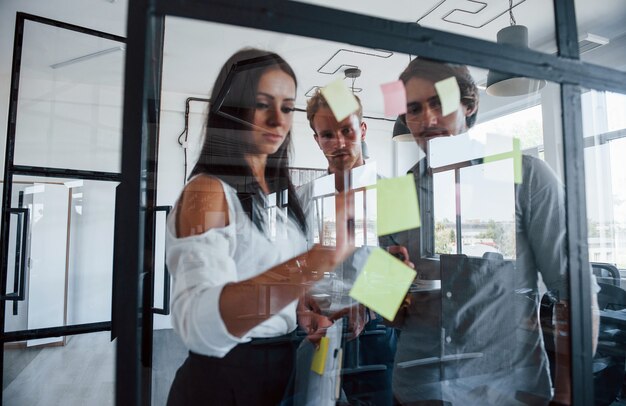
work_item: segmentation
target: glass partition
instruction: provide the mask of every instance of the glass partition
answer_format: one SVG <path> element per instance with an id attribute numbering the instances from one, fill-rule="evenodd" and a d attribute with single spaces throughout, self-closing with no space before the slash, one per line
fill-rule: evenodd
<path id="1" fill-rule="evenodd" d="M 123 38 L 18 12 L 17 21 L 8 126 L 3 191 L 0 333 L 3 345 L 2 369 L 3 379 L 2 404 L 28 404 L 58 402 L 69 404 L 114 404 L 114 360 L 116 345 L 111 342 L 112 277 L 116 187 L 120 179 L 122 68 L 125 48 Z"/>
<path id="2" fill-rule="evenodd" d="M 173 206 L 164 226 L 159 219 L 156 257 L 160 276 L 163 252 L 172 277 L 171 316 L 155 315 L 153 347 L 153 401 L 200 399 L 209 395 L 268 401 L 315 399 L 318 404 L 369 402 L 377 405 L 440 401 L 456 404 L 547 404 L 551 399 L 569 404 L 571 364 L 568 333 L 569 277 L 559 84 L 548 83 L 539 90 L 509 97 L 488 95 L 481 85 L 489 75 L 488 70 L 427 60 L 399 53 L 246 28 L 168 17 L 166 21 L 158 157 L 157 206 Z M 318 174 L 319 178 L 292 188 L 271 164 Z M 227 366 L 236 365 L 246 384 L 233 384 L 226 375 Z M 287 64 L 265 52 L 245 51 L 223 66 L 232 55 L 248 46 L 277 53 Z M 205 386 L 206 378 L 213 368 L 225 373 Z M 581 277 L 589 278 L 595 294 L 595 281 L 586 270 Z M 347 242 L 355 250 L 348 255 L 342 250 Z M 156 293 L 155 307 L 164 296 Z M 344 59 L 328 63 L 340 53 Z M 284 146 L 291 141 L 293 153 Z"/>

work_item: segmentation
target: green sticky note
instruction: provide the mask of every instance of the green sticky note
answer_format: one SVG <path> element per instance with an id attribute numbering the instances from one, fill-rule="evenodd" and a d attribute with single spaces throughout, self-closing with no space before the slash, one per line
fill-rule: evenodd
<path id="1" fill-rule="evenodd" d="M 315 350 L 312 361 L 311 368 L 312 371 L 320 375 L 324 374 L 326 360 L 329 347 L 329 337 L 322 337 L 319 343 L 319 347 Z"/>
<path id="2" fill-rule="evenodd" d="M 513 148 L 511 152 L 506 152 L 483 157 L 483 162 L 486 163 L 495 162 L 501 160 L 508 159 L 512 158 L 514 167 L 514 184 L 522 184 L 522 164 L 521 143 L 519 138 L 512 138 L 512 144 Z"/>
<path id="3" fill-rule="evenodd" d="M 514 181 L 517 185 L 522 183 L 522 162 L 521 147 L 521 143 L 519 138 L 513 138 L 513 153 L 514 175 Z"/>
<path id="4" fill-rule="evenodd" d="M 435 83 L 434 85 L 440 101 L 442 110 L 442 115 L 445 116 L 455 111 L 459 108 L 460 100 L 460 90 L 456 78 L 453 76 Z"/>
<path id="5" fill-rule="evenodd" d="M 388 320 L 393 320 L 406 295 L 409 288 L 416 275 L 415 271 L 393 256 L 380 248 L 376 248 L 370 255 L 363 269 L 354 283 L 349 295 L 354 299 L 378 313 Z"/>
<path id="6" fill-rule="evenodd" d="M 343 79 L 337 79 L 320 90 L 334 115 L 337 121 L 341 121 L 347 117 L 352 113 L 358 110 L 359 105 L 356 99 L 348 87 L 344 83 Z"/>
<path id="7" fill-rule="evenodd" d="M 395 233 L 397 232 L 420 227 L 421 223 L 416 188 L 412 174 L 400 177 L 387 179 L 380 179 L 377 183 L 377 232 L 379 236 Z"/>

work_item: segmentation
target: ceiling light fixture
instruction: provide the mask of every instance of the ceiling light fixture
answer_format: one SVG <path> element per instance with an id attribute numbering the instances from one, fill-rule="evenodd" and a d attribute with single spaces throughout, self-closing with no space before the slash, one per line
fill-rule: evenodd
<path id="1" fill-rule="evenodd" d="M 354 85 L 356 80 L 361 74 L 361 70 L 357 67 L 354 67 L 345 69 L 344 74 L 346 78 L 352 79 L 351 90 L 354 95 Z M 362 155 L 364 159 L 370 159 L 369 153 L 369 149 L 367 143 L 363 140 L 361 143 Z"/>
<path id="2" fill-rule="evenodd" d="M 115 52 L 121 51 L 125 51 L 125 46 L 121 45 L 112 48 L 106 49 L 88 54 L 57 63 L 50 65 L 50 68 L 55 69 L 68 66 L 76 63 L 81 62 L 98 57 Z"/>
<path id="3" fill-rule="evenodd" d="M 546 81 L 541 79 L 536 79 L 490 70 L 487 79 L 487 86 L 486 90 L 487 94 L 494 96 L 518 96 L 535 93 L 541 89 L 546 85 Z M 509 4 L 510 26 L 502 29 L 497 33 L 497 43 L 509 45 L 515 47 L 528 49 L 528 30 L 526 26 L 521 25 L 517 25 L 512 11 L 513 7 L 512 0 L 509 0 Z"/>
<path id="4" fill-rule="evenodd" d="M 392 135 L 392 140 L 399 142 L 413 142 L 414 139 L 409 129 L 400 116 L 396 120 L 393 128 Z"/>

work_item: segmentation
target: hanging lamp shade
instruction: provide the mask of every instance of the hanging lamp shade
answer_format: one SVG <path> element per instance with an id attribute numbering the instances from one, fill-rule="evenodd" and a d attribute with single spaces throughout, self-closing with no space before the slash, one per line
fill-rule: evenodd
<path id="1" fill-rule="evenodd" d="M 518 96 L 535 93 L 547 85 L 545 80 L 529 78 L 490 70 L 487 79 L 487 94 L 494 96 Z M 497 43 L 528 49 L 528 31 L 527 27 L 520 25 L 513 25 L 502 29 L 497 34 Z"/>
<path id="2" fill-rule="evenodd" d="M 399 142 L 414 142 L 414 139 L 409 129 L 399 116 L 396 120 L 394 124 L 392 135 L 392 140 Z"/>

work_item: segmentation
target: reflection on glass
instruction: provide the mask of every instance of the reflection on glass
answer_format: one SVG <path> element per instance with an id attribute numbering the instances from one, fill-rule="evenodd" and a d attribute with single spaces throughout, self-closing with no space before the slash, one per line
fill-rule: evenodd
<path id="1" fill-rule="evenodd" d="M 196 63 L 206 68 L 196 84 L 194 76 L 177 74 L 193 93 L 214 89 L 210 99 L 223 98 L 217 107 L 208 106 L 207 124 L 196 139 L 199 159 L 167 222 L 167 262 L 173 277 L 172 311 L 174 328 L 191 354 L 170 392 L 173 400 L 190 387 L 200 399 L 215 388 L 204 389 L 188 377 L 199 376 L 223 386 L 226 364 L 244 365 L 239 375 L 275 388 L 274 397 L 258 395 L 253 404 L 293 396 L 299 401 L 315 394 L 317 404 L 372 402 L 377 405 L 437 401 L 465 404 L 547 404 L 552 398 L 568 404 L 570 354 L 558 350 L 568 347 L 568 301 L 563 186 L 559 179 L 562 160 L 558 85 L 551 83 L 535 94 L 508 99 L 486 95 L 475 83 L 486 82 L 486 70 L 429 62 L 400 55 L 367 50 L 350 46 L 259 31 L 172 19 L 168 35 L 198 32 L 220 36 L 233 52 L 252 37 L 268 49 L 278 50 L 298 74 L 297 89 L 291 74 L 274 76 L 273 62 L 218 72 L 214 57 L 178 55 L 187 67 Z M 416 275 L 392 320 L 387 320 L 349 295 L 377 245 L 399 259 L 400 269 L 415 267 Z M 411 168 L 421 215 L 421 227 L 380 237 L 376 179 L 403 175 Z M 338 120 L 318 90 L 344 76 L 341 65 L 358 65 L 363 74 L 348 88 L 359 97 L 362 108 Z M 415 60 L 401 77 L 409 108 L 399 119 L 412 134 L 411 144 L 392 144 L 394 118 L 386 119 L 380 84 L 394 82 L 406 66 L 407 59 Z M 289 156 L 293 180 L 256 170 L 258 162 L 269 163 L 290 139 L 296 154 Z M 435 83 L 455 79 L 460 93 L 448 115 Z M 230 392 L 240 400 L 258 394 L 255 385 L 235 385 Z M 347 234 L 355 239 L 348 244 L 356 249 L 340 261 L 332 259 Z M 162 189 L 172 203 L 180 190 L 181 164 L 174 184 Z M 343 58 L 327 65 L 339 69 L 332 75 L 316 69 L 332 56 Z M 272 360 L 269 342 L 282 359 L 280 368 L 256 360 Z M 345 219 L 346 190 L 350 192 L 354 218 Z M 165 112 L 161 129 L 181 118 Z M 375 287 L 388 269 L 378 261 Z M 516 18 L 523 19 L 528 0 L 516 7 Z M 207 362 L 215 366 L 220 373 L 207 379 Z M 362 142 L 366 138 L 372 158 L 365 161 Z M 283 393 L 288 379 L 295 378 L 293 392 Z M 173 73 L 165 65 L 164 90 Z M 376 293 L 366 285 L 366 303 Z M 168 150 L 163 156 L 178 156 L 178 150 Z M 343 361 L 342 374 L 337 373 L 339 357 Z M 218 76 L 215 86 L 205 82 Z M 305 221 L 299 221 L 298 204 Z"/>
<path id="2" fill-rule="evenodd" d="M 167 242 L 167 263 L 173 278 L 172 311 L 174 328 L 191 353 L 179 370 L 169 392 L 168 404 L 186 404 L 197 402 L 278 404 L 286 393 L 294 363 L 295 328 L 298 320 L 307 333 L 321 335 L 333 322 L 324 315 L 306 308 L 304 294 L 348 255 L 354 243 L 354 218 L 354 197 L 343 194 L 336 195 L 332 211 L 336 217 L 333 247 L 314 245 L 307 240 L 307 215 L 296 193 L 287 168 L 296 93 L 296 79 L 292 68 L 277 54 L 255 49 L 246 49 L 237 52 L 224 64 L 213 87 L 203 144 L 199 157 L 168 221 Z M 243 387 L 234 384 L 244 378 L 250 385 Z"/>
<path id="3" fill-rule="evenodd" d="M 440 279 L 441 289 L 410 294 L 404 310 L 396 317 L 395 325 L 401 328 L 394 374 L 394 394 L 401 404 L 440 401 L 463 404 L 547 404 L 553 397 L 567 403 L 569 396 L 569 359 L 560 349 L 567 348 L 567 277 L 563 187 L 548 165 L 535 157 L 519 154 L 521 143 L 508 134 L 493 136 L 464 135 L 474 124 L 481 96 L 467 68 L 456 65 L 446 65 L 417 58 L 413 60 L 400 76 L 406 87 L 407 105 L 420 104 L 422 108 L 417 115 L 407 110 L 406 123 L 417 142 L 427 153 L 427 159 L 413 168 L 420 193 L 420 206 L 435 204 L 434 239 L 431 228 L 422 226 L 420 250 L 412 250 L 411 258 L 423 279 Z M 439 95 L 435 83 L 450 77 L 455 77 L 462 91 L 457 109 L 445 116 L 439 107 L 423 103 Z M 443 217 L 453 215 L 461 246 L 455 249 L 462 254 L 431 256 L 428 245 L 434 240 L 435 249 L 444 249 L 441 233 L 446 234 Z M 537 315 L 547 288 L 554 303 L 545 306 L 555 315 L 543 327 Z M 434 193 L 452 194 L 446 207 Z M 545 350 L 553 350 L 557 346 L 552 364 L 545 356 Z M 411 246 L 415 244 L 409 235 L 397 237 Z M 429 211 L 425 210 L 423 224 L 428 224 Z M 556 335 L 543 336 L 556 330 Z"/>

